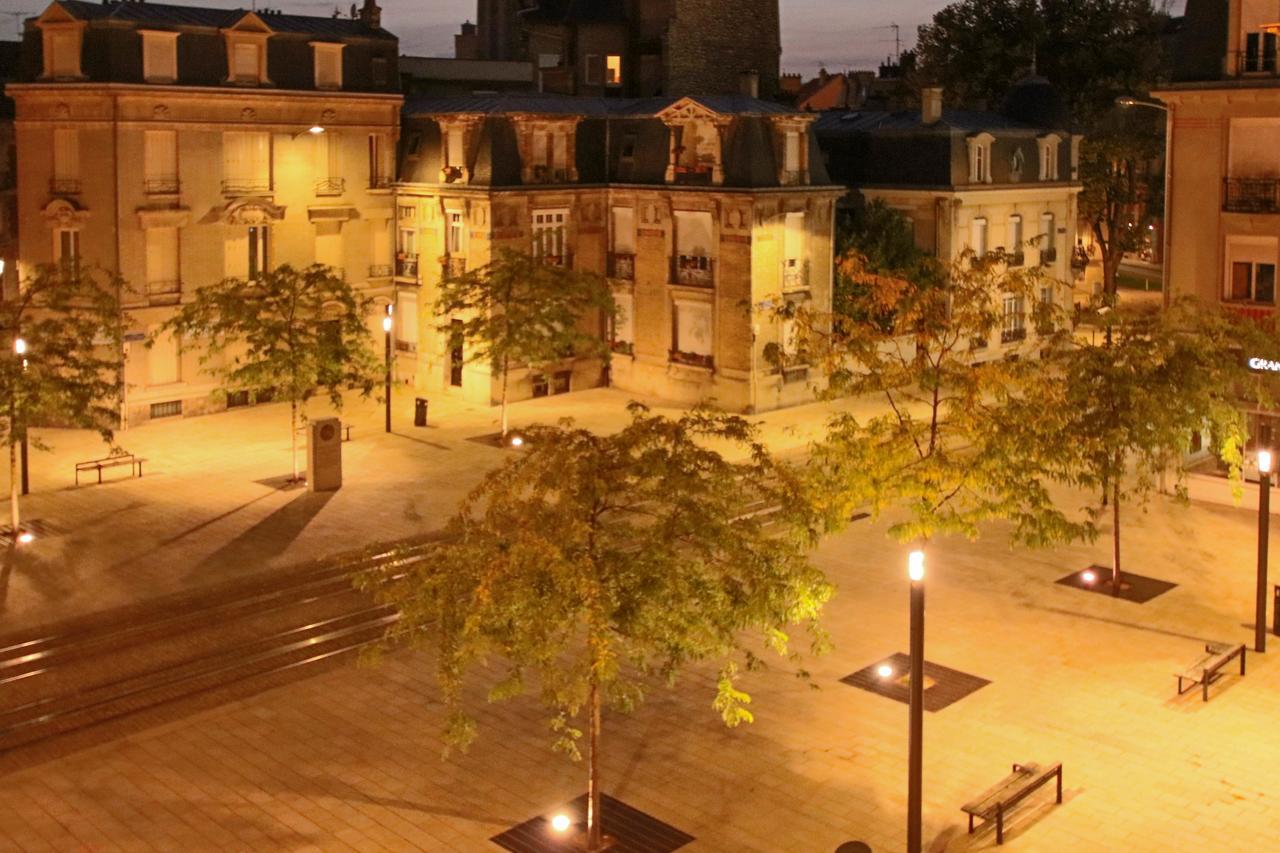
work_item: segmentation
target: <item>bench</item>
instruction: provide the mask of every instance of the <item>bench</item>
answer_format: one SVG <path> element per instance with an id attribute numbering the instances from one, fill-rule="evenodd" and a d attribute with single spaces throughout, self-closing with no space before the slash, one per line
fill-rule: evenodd
<path id="1" fill-rule="evenodd" d="M 115 454 L 104 458 L 79 462 L 75 463 L 75 484 L 79 486 L 79 475 L 84 471 L 97 470 L 97 484 L 103 483 L 102 474 L 103 469 L 126 465 L 131 467 L 131 476 L 141 477 L 143 473 L 143 464 L 145 459 L 137 457 L 132 454 L 126 453 L 122 454 Z"/>
<path id="2" fill-rule="evenodd" d="M 974 819 L 978 818 L 987 823 L 995 818 L 997 844 L 1003 844 L 1003 822 L 1006 811 L 1050 779 L 1056 777 L 1056 803 L 1062 803 L 1062 764 L 1056 763 L 1044 768 L 1034 764 L 1013 764 L 1011 774 L 961 808 L 969 817 L 969 835 L 975 832 Z"/>
<path id="3" fill-rule="evenodd" d="M 1178 696 L 1198 685 L 1202 686 L 1203 701 L 1207 702 L 1209 695 L 1209 686 L 1223 676 L 1222 670 L 1233 658 L 1238 657 L 1240 662 L 1240 675 L 1244 677 L 1246 669 L 1246 650 L 1244 644 L 1206 643 L 1205 654 L 1183 671 L 1175 674 L 1178 685 Z M 1183 687 L 1184 682 L 1188 683 L 1187 688 Z"/>

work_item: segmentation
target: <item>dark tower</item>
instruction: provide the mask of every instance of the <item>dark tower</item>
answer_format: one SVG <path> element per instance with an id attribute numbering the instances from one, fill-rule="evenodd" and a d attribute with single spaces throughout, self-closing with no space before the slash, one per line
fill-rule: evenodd
<path id="1" fill-rule="evenodd" d="M 517 12 L 522 6 L 521 0 L 477 0 L 477 24 L 479 47 L 479 58 L 493 60 L 509 60 L 526 58 L 520 55 L 519 45 Z"/>
<path id="2" fill-rule="evenodd" d="M 666 94 L 674 95 L 742 92 L 750 80 L 758 80 L 758 95 L 763 98 L 773 98 L 778 92 L 780 72 L 780 17 L 778 0 L 737 0 L 729 4 L 721 0 L 673 0 L 674 12 L 666 37 Z"/>

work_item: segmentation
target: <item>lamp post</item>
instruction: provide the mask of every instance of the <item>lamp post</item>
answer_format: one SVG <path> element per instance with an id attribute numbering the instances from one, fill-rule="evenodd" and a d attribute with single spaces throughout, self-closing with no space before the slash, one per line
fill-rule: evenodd
<path id="1" fill-rule="evenodd" d="M 10 395 L 8 416 L 10 435 L 9 447 L 10 465 L 11 534 L 16 543 L 20 534 L 19 491 L 20 487 L 19 478 L 14 476 L 18 468 L 17 447 L 13 440 L 13 433 L 23 431 L 17 428 L 17 382 Z M 22 337 L 14 337 L 14 356 L 20 360 L 22 369 L 26 370 L 26 359 L 27 343 Z"/>
<path id="2" fill-rule="evenodd" d="M 388 304 L 387 312 L 382 321 L 385 340 L 385 431 L 389 434 L 392 430 L 391 422 L 392 414 L 392 404 L 391 400 L 392 384 L 392 332 L 393 319 L 391 315 L 392 307 Z"/>
<path id="3" fill-rule="evenodd" d="M 908 853 L 920 853 L 922 846 L 922 760 L 923 720 L 924 606 L 925 602 L 924 577 L 925 556 L 922 550 L 910 552 L 908 559 L 908 573 L 910 580 L 910 625 L 909 728 Z"/>
<path id="4" fill-rule="evenodd" d="M 1257 566 L 1257 584 L 1255 610 L 1255 652 L 1265 652 L 1266 634 L 1265 626 L 1266 616 L 1266 596 L 1269 529 L 1269 500 L 1270 478 L 1272 460 L 1270 451 L 1260 450 L 1258 454 L 1258 466 L 1260 478 Z"/>

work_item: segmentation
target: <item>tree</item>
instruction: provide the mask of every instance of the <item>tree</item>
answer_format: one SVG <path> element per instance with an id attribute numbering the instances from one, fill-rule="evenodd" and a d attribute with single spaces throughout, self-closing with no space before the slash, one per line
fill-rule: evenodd
<path id="1" fill-rule="evenodd" d="M 836 227 L 836 256 L 842 259 L 862 258 L 855 267 L 861 272 L 896 276 L 923 282 L 941 271 L 941 267 L 933 255 L 917 247 L 910 219 L 880 199 L 875 199 L 849 209 L 843 209 L 838 212 Z M 859 284 L 855 276 L 849 274 L 849 263 L 837 263 L 833 311 L 837 314 L 850 314 Z"/>
<path id="2" fill-rule="evenodd" d="M 1012 256 L 998 250 L 978 259 L 968 251 L 941 276 L 920 281 L 868 272 L 858 257 L 845 259 L 846 273 L 860 285 L 850 314 L 833 320 L 800 316 L 798 320 L 829 377 L 828 395 L 847 394 L 884 402 L 884 412 L 863 418 L 845 412 L 830 420 L 826 438 L 814 446 L 810 461 L 817 494 L 823 496 L 829 525 L 838 526 L 855 509 L 868 506 L 874 515 L 892 507 L 905 515 L 888 530 L 899 541 L 926 540 L 945 533 L 977 537 L 980 523 L 998 518 L 1012 521 L 1014 539 L 1030 544 L 1043 544 L 1091 535 L 1089 524 L 1072 520 L 1053 505 L 1047 486 L 1061 474 L 1055 446 L 1042 438 L 1063 414 L 1053 409 L 1037 410 L 1024 404 L 1049 377 L 1035 357 L 1041 333 L 1050 334 L 1059 315 L 1041 293 L 1055 285 L 1039 269 L 1008 266 Z M 999 358 L 983 357 L 993 338 L 1018 347 Z M 1033 320 L 1033 334 L 1028 335 L 1027 319 Z"/>
<path id="3" fill-rule="evenodd" d="M 672 683 L 683 666 L 709 658 L 720 662 L 714 704 L 727 726 L 751 721 L 750 697 L 735 685 L 739 670 L 761 666 L 752 637 L 779 654 L 792 657 L 788 625 L 805 623 L 816 649 L 826 642 L 816 620 L 832 589 L 806 556 L 814 541 L 814 517 L 798 476 L 755 441 L 752 427 L 740 418 L 697 411 L 671 421 L 632 403 L 632 421 L 618 433 L 604 437 L 569 425 L 530 428 L 526 452 L 490 474 L 467 498 L 426 560 L 394 571 L 363 574 L 358 584 L 401 612 L 386 640 L 433 646 L 438 653 L 437 674 L 451 712 L 445 729 L 448 743 L 465 748 L 475 736 L 474 724 L 461 708 L 464 677 L 491 654 L 505 659 L 505 672 L 489 690 L 490 701 L 521 694 L 531 676 L 537 679 L 541 700 L 552 710 L 555 747 L 577 760 L 584 716 L 588 748 L 588 850 L 601 850 L 599 755 L 602 706 L 625 712 L 634 707 L 656 676 Z M 708 444 L 742 457 L 730 462 Z"/>
<path id="4" fill-rule="evenodd" d="M 1038 386 L 1042 397 L 1031 401 L 1031 408 L 1050 408 L 1067 414 L 1048 435 L 1057 446 L 1071 483 L 1098 490 L 1111 506 L 1113 529 L 1113 593 L 1118 595 L 1122 589 L 1120 529 L 1122 503 L 1144 504 L 1171 463 L 1178 475 L 1177 496 L 1186 498 L 1181 460 L 1185 458 L 1193 433 L 1208 431 L 1213 440 L 1213 450 L 1227 464 L 1233 478 L 1239 481 L 1246 427 L 1239 407 L 1242 400 L 1264 401 L 1266 392 L 1259 379 L 1247 372 L 1237 351 L 1239 343 L 1257 333 L 1191 300 L 1183 298 L 1162 312 L 1144 312 L 1122 307 L 1103 312 L 1094 320 L 1106 333 L 1099 343 L 1079 338 L 1058 340 L 1049 358 L 1058 381 Z"/>
<path id="5" fill-rule="evenodd" d="M 4 408 L 4 436 L 9 449 L 11 528 L 15 538 L 20 530 L 18 446 L 32 427 L 47 424 L 69 425 L 98 431 L 109 443 L 119 416 L 118 405 L 122 385 L 121 356 L 125 318 L 114 295 L 122 284 L 85 271 L 41 265 L 0 303 L 0 326 L 4 333 L 4 357 L 0 357 L 0 403 Z M 30 443 L 41 450 L 46 447 L 34 439 Z"/>
<path id="6" fill-rule="evenodd" d="M 198 289 L 193 298 L 158 330 L 203 347 L 199 362 L 221 382 L 223 392 L 246 391 L 289 401 L 293 479 L 299 480 L 297 448 L 298 415 L 312 397 L 323 391 L 335 407 L 341 407 L 343 391 L 355 391 L 368 398 L 383 378 L 383 366 L 372 350 L 373 340 L 365 321 L 373 305 L 330 268 L 318 264 L 299 270 L 285 264 L 250 280 L 231 278 Z"/>
<path id="7" fill-rule="evenodd" d="M 500 405 L 501 434 L 505 437 L 508 430 L 507 407 L 510 368 L 523 364 L 535 369 L 572 357 L 601 358 L 607 363 L 611 352 L 608 340 L 597 333 L 583 331 L 582 324 L 594 309 L 611 325 L 616 311 L 610 287 L 601 276 L 550 264 L 534 256 L 500 248 L 488 265 L 457 275 L 448 275 L 442 280 L 436 311 L 445 321 L 439 329 L 461 338 L 452 344 L 471 343 L 471 360 L 487 362 L 492 372 L 501 376 Z M 451 323 L 459 314 L 463 317 L 460 330 Z"/>

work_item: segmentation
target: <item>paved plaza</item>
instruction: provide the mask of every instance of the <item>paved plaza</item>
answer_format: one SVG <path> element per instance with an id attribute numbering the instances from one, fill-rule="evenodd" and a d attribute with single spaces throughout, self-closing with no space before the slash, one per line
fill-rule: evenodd
<path id="1" fill-rule="evenodd" d="M 1172 673 L 1193 661 L 1206 640 L 1248 641 L 1253 587 L 1254 517 L 1247 511 L 1202 505 L 1182 507 L 1160 498 L 1145 512 L 1127 510 L 1126 553 L 1130 569 L 1179 586 L 1143 606 L 1055 584 L 1063 574 L 1106 559 L 1108 542 L 1044 551 L 1010 550 L 997 526 L 978 542 L 944 541 L 929 549 L 927 659 L 992 682 L 925 720 L 925 839 L 929 850 L 992 849 L 994 832 L 968 837 L 960 805 L 1007 773 L 1011 762 L 1063 762 L 1066 803 L 1054 807 L 1050 785 L 1015 812 L 1005 843 L 1009 850 L 1224 850 L 1264 848 L 1280 834 L 1280 741 L 1274 729 L 1280 697 L 1279 637 L 1270 656 L 1250 656 L 1247 677 L 1228 676 L 1203 704 L 1197 690 L 1177 698 Z M 550 751 L 544 715 L 532 698 L 488 706 L 476 692 L 482 737 L 469 754 L 442 759 L 441 716 L 428 655 L 401 651 L 377 668 L 349 666 L 6 775 L 0 806 L 0 846 L 24 850 L 486 850 L 490 836 L 573 798 L 585 788 L 581 769 Z M 883 524 L 863 520 L 823 545 L 817 559 L 840 588 L 825 617 L 836 647 L 830 655 L 809 661 L 816 690 L 779 667 L 746 679 L 756 723 L 727 731 L 711 709 L 712 671 L 695 668 L 672 690 L 657 687 L 633 716 L 605 715 L 605 791 L 697 838 L 687 849 L 714 851 L 831 851 L 841 842 L 860 838 L 880 852 L 904 847 L 907 708 L 901 703 L 841 684 L 838 679 L 907 647 L 906 549 L 885 538 Z M 444 488 L 407 469 L 387 473 L 383 486 L 400 484 L 378 524 L 387 537 L 412 527 L 404 519 L 407 502 L 424 515 L 451 502 Z M 428 434 L 445 462 L 473 452 L 443 427 Z M 292 555 L 330 511 L 332 502 L 278 556 Z M 602 421 L 609 419 L 607 395 L 581 401 Z M 315 550 L 331 547 L 341 533 L 317 529 Z M 231 421 L 208 418 L 210 431 Z M 420 496 L 441 489 L 434 504 Z"/>

